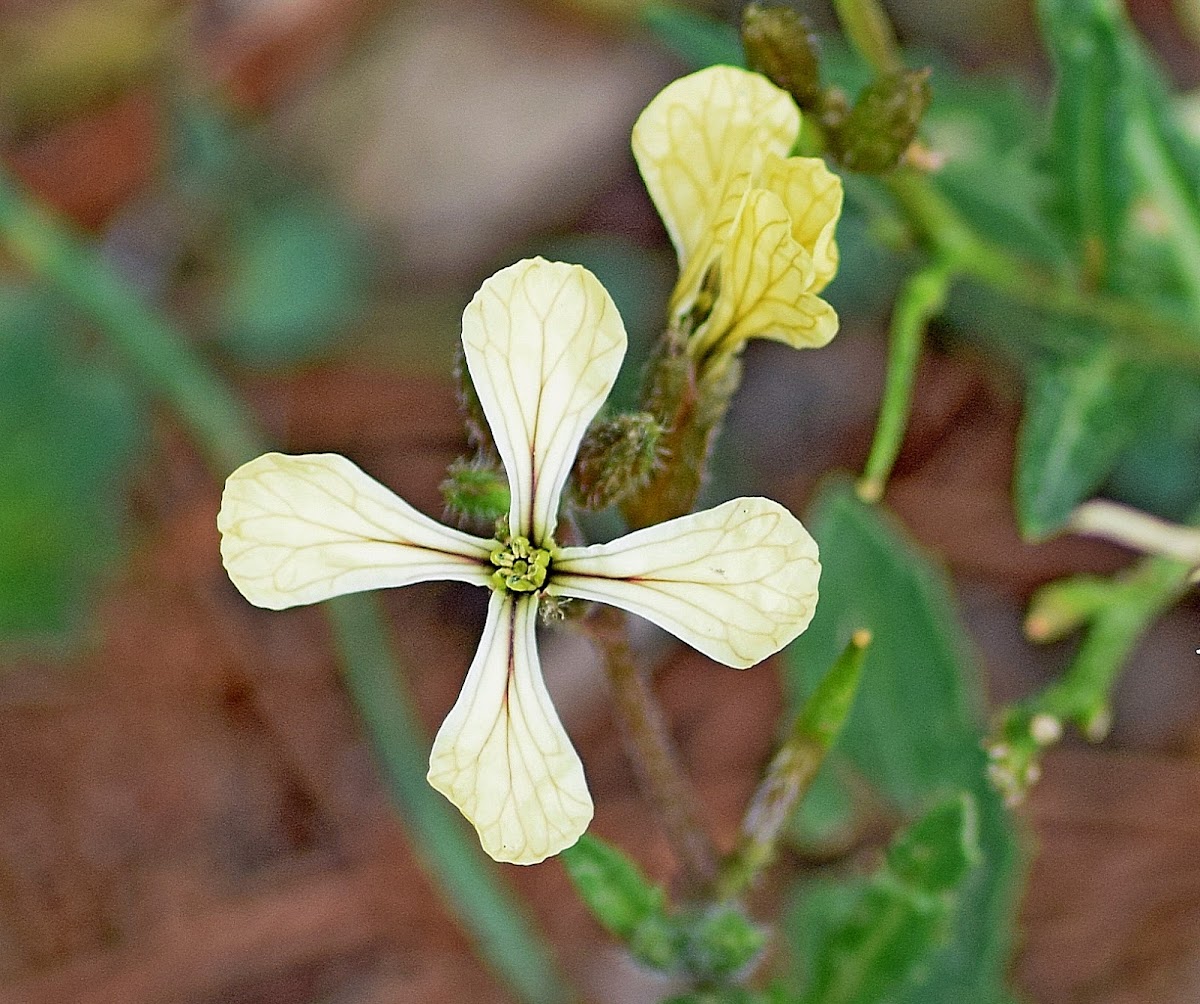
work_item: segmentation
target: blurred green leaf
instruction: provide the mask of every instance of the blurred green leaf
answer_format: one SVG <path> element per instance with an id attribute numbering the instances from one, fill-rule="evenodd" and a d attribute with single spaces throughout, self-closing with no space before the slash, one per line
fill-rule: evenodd
<path id="1" fill-rule="evenodd" d="M 839 741 L 839 748 L 900 812 L 910 815 L 946 790 L 970 792 L 978 808 L 981 863 L 965 884 L 946 945 L 932 956 L 920 987 L 894 998 L 897 1004 L 937 1004 L 962 1001 L 990 1004 L 1000 996 L 1013 938 L 1013 920 L 1021 875 L 1019 841 L 1007 812 L 986 781 L 979 679 L 953 611 L 953 600 L 947 584 L 880 509 L 860 503 L 847 483 L 827 485 L 807 522 L 822 549 L 822 597 L 812 625 L 789 649 L 787 684 L 797 705 L 854 630 L 866 626 L 873 634 L 856 703 Z"/>
<path id="2" fill-rule="evenodd" d="M 1015 484 L 1015 504 L 1021 531 L 1028 539 L 1039 540 L 1061 528 L 1073 509 L 1101 484 L 1113 468 L 1123 448 L 1132 440 L 1145 413 L 1146 377 L 1103 344 L 1084 356 L 1065 359 L 1048 358 L 1031 369 L 1023 423 L 1019 434 Z"/>
<path id="3" fill-rule="evenodd" d="M 226 264 L 228 278 L 220 306 L 223 344 L 243 361 L 257 365 L 277 365 L 296 361 L 325 347 L 356 318 L 361 307 L 368 261 L 362 238 L 350 221 L 332 206 L 313 196 L 289 196 L 239 215 Z"/>
<path id="4" fill-rule="evenodd" d="M 676 4 L 654 2 L 647 5 L 642 13 L 643 21 L 665 46 L 671 49 L 694 70 L 715 64 L 744 65 L 744 56 L 738 30 L 732 25 L 698 13 Z"/>
<path id="5" fill-rule="evenodd" d="M 835 750 L 815 777 L 789 824 L 787 839 L 801 848 L 819 853 L 823 848 L 842 845 L 852 834 L 855 822 L 855 805 L 847 783 L 842 775 L 853 768 Z"/>
<path id="6" fill-rule="evenodd" d="M 1040 0 L 1042 33 L 1055 65 L 1057 82 L 1047 163 L 1055 183 L 1053 202 L 1083 281 L 1183 315 L 1200 304 L 1200 158 L 1179 127 L 1163 80 L 1116 0 Z M 1116 348 L 1103 345 L 1104 329 L 1059 321 L 1045 326 L 1066 344 L 1082 329 L 1092 344 L 1084 351 L 1052 358 L 1033 356 L 1015 479 L 1015 503 L 1023 534 L 1037 540 L 1059 529 L 1073 509 L 1096 490 L 1119 465 L 1130 443 L 1138 442 L 1140 456 L 1153 456 L 1163 464 L 1150 480 L 1180 480 L 1177 471 L 1190 467 L 1186 452 L 1154 450 L 1153 398 L 1171 392 L 1173 382 L 1120 359 Z"/>
<path id="7" fill-rule="evenodd" d="M 669 915 L 664 890 L 648 881 L 637 865 L 619 850 L 595 836 L 584 834 L 577 843 L 563 852 L 561 857 L 573 886 L 595 919 L 612 935 L 626 944 L 635 958 L 654 969 L 673 970 L 679 966 L 683 949 L 682 941 L 674 918 Z"/>
<path id="8" fill-rule="evenodd" d="M 661 888 L 650 883 L 638 866 L 619 850 L 593 835 L 584 834 L 577 843 L 562 853 L 562 859 L 574 887 L 597 921 L 610 933 L 622 940 L 629 940 L 641 924 L 651 917 L 665 912 L 665 894 Z"/>
<path id="9" fill-rule="evenodd" d="M 1180 128 L 1165 80 L 1132 27 L 1119 0 L 1039 0 L 1041 32 L 1057 73 L 1049 159 L 1058 183 L 1057 207 L 1087 278 L 1115 291 L 1144 288 L 1146 257 L 1156 243 L 1168 250 L 1173 269 L 1158 273 L 1164 283 L 1178 282 L 1187 292 L 1193 307 L 1200 305 L 1200 152 Z"/>
<path id="10" fill-rule="evenodd" d="M 710 907 L 672 912 L 662 889 L 650 883 L 639 869 L 622 851 L 587 833 L 561 855 L 574 888 L 595 918 L 608 932 L 626 944 L 634 958 L 648 966 L 661 971 L 686 974 L 695 985 L 718 986 L 747 966 L 761 951 L 766 935 L 733 904 L 716 904 Z"/>
<path id="11" fill-rule="evenodd" d="M 1134 439 L 1125 450 L 1104 487 L 1105 495 L 1173 521 L 1184 522 L 1195 507 L 1200 484 L 1200 383 L 1190 374 L 1174 372 L 1155 372 L 1152 393 L 1146 395 L 1144 417 Z"/>
<path id="12" fill-rule="evenodd" d="M 978 234 L 999 245 L 1060 271 L 1069 265 L 1068 251 L 1056 231 L 1045 224 L 1045 207 L 1052 190 L 1052 181 L 1040 163 L 1038 143 L 1044 130 L 1042 113 L 1016 81 L 998 77 L 968 77 L 950 67 L 936 64 L 931 81 L 934 97 L 921 129 L 931 148 L 946 161 L 931 179 Z"/>
<path id="13" fill-rule="evenodd" d="M 964 793 L 942 802 L 893 840 L 886 863 L 850 897 L 841 898 L 820 894 L 820 902 L 833 906 L 840 912 L 817 927 L 825 932 L 815 940 L 804 1000 L 813 1004 L 871 1004 L 892 998 L 908 984 L 916 983 L 922 969 L 947 932 L 957 890 L 977 858 L 974 803 Z M 922 989 L 922 1000 L 931 1001 L 927 987 Z"/>
<path id="14" fill-rule="evenodd" d="M 750 964 L 762 949 L 766 939 L 764 930 L 752 923 L 738 907 L 731 905 L 718 905 L 704 911 L 682 916 L 682 925 L 685 935 L 685 965 L 694 978 L 705 984 L 721 981 L 736 974 Z"/>
<path id="15" fill-rule="evenodd" d="M 71 355 L 65 344 L 71 321 L 50 299 L 22 288 L 0 286 L 0 496 L 0 641 L 62 644 L 85 617 L 86 601 L 100 575 L 121 552 L 130 474 L 141 438 L 140 414 L 130 388 L 102 360 Z"/>
<path id="16" fill-rule="evenodd" d="M 977 813 L 972 798 L 964 793 L 939 803 L 894 840 L 887 853 L 887 868 L 902 882 L 924 892 L 937 893 L 948 891 L 959 885 L 979 858 Z"/>

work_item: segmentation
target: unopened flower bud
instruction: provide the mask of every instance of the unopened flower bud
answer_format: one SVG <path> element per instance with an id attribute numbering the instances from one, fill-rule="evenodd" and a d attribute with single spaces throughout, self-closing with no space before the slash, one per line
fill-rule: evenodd
<path id="1" fill-rule="evenodd" d="M 577 500 L 584 509 L 597 511 L 617 502 L 644 484 L 658 460 L 660 439 L 663 431 L 661 424 L 648 412 L 620 415 L 596 424 L 589 430 L 581 445 L 574 469 L 574 476 Z"/>
<path id="2" fill-rule="evenodd" d="M 446 507 L 455 514 L 489 525 L 508 513 L 510 501 L 508 482 L 504 471 L 487 463 L 459 458 L 449 466 L 446 479 L 439 485 Z"/>
<path id="3" fill-rule="evenodd" d="M 878 78 L 862 90 L 841 125 L 830 134 L 830 148 L 840 163 L 848 169 L 862 173 L 881 174 L 894 168 L 915 138 L 922 117 L 930 102 L 931 94 L 928 82 L 929 69 L 897 71 Z"/>
<path id="4" fill-rule="evenodd" d="M 782 89 L 788 91 L 802 109 L 814 108 L 820 101 L 819 60 L 814 37 L 806 19 L 791 8 L 751 3 L 744 8 L 741 26 L 741 37 L 748 68 L 764 75 Z"/>

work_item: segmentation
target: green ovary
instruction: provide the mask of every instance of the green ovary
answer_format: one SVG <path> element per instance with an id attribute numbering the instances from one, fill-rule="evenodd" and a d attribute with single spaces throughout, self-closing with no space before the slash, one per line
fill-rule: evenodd
<path id="1" fill-rule="evenodd" d="M 533 592 L 542 588 L 546 581 L 551 557 L 549 550 L 534 547 L 526 537 L 515 536 L 494 549 L 490 555 L 490 560 L 498 568 L 491 576 L 490 585 L 498 591 Z"/>

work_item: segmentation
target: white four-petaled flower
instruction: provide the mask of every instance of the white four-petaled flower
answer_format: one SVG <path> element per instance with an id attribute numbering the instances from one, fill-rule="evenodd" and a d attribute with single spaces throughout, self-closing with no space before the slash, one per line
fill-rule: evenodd
<path id="1" fill-rule="evenodd" d="M 511 495 L 508 532 L 491 541 L 444 526 L 421 514 L 340 455 L 267 455 L 242 466 L 228 478 L 218 519 L 224 564 L 238 589 L 255 605 L 278 609 L 363 590 L 444 578 L 492 588 L 483 636 L 459 698 L 435 736 L 428 779 L 474 823 L 486 852 L 498 860 L 532 864 L 573 844 L 590 822 L 593 809 L 582 766 L 545 690 L 534 640 L 539 594 L 605 602 L 649 619 L 720 663 L 744 669 L 784 647 L 807 626 L 815 609 L 819 571 L 817 545 L 798 521 L 777 502 L 748 497 L 632 533 L 605 545 L 558 547 L 553 541 L 560 499 L 581 439 L 615 381 L 627 345 L 624 327 L 609 294 L 584 268 L 534 258 L 503 269 L 484 283 L 464 313 L 462 335 L 467 365 L 507 472 Z"/>

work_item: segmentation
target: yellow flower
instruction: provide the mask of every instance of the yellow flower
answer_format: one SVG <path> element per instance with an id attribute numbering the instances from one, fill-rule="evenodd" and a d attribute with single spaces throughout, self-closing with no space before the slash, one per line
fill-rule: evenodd
<path id="1" fill-rule="evenodd" d="M 428 780 L 473 822 L 486 852 L 498 860 L 532 864 L 574 843 L 592 819 L 592 805 L 581 763 L 543 685 L 534 632 L 542 595 L 605 602 L 648 619 L 719 662 L 744 669 L 784 647 L 807 627 L 815 608 L 820 567 L 817 544 L 781 504 L 762 498 L 744 498 L 631 533 L 607 544 L 559 547 L 554 540 L 562 494 L 583 435 L 613 386 L 626 350 L 626 332 L 610 296 L 588 270 L 537 258 L 518 262 L 488 279 L 464 312 L 462 337 L 466 362 L 507 473 L 511 497 L 507 528 L 494 539 L 484 539 L 441 525 L 414 509 L 345 458 L 335 455 L 264 455 L 236 470 L 227 481 L 218 520 L 224 566 L 241 593 L 256 606 L 279 609 L 363 590 L 441 579 L 462 581 L 492 590 L 483 635 L 458 700 L 434 738 Z"/>
<path id="2" fill-rule="evenodd" d="M 791 97 L 759 74 L 728 66 L 714 66 L 674 81 L 650 102 L 633 127 L 632 146 L 641 174 L 677 251 L 681 273 L 670 302 L 672 324 L 688 336 L 688 349 L 697 360 L 715 353 L 737 352 L 749 337 L 771 338 L 799 348 L 826 345 L 837 331 L 837 315 L 819 295 L 835 274 L 839 257 L 833 235 L 843 198 L 841 182 L 818 158 L 788 157 L 800 130 L 800 113 Z"/>

